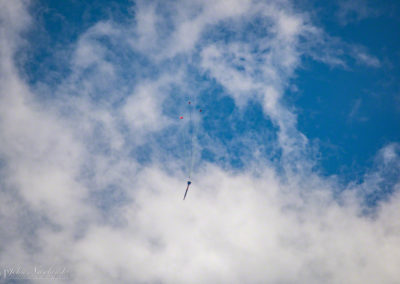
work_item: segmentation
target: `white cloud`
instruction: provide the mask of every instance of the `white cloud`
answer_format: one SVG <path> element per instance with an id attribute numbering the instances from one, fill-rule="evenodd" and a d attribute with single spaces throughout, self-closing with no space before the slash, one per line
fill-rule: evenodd
<path id="1" fill-rule="evenodd" d="M 363 215 L 362 196 L 376 190 L 386 179 L 388 169 L 399 168 L 398 144 L 390 144 L 378 153 L 376 169 L 367 173 L 362 184 L 352 184 L 336 197 L 343 188 L 331 178 L 317 175 L 308 170 L 307 138 L 296 129 L 296 115 L 283 104 L 284 91 L 305 53 L 297 39 L 311 27 L 301 16 L 291 11 L 286 2 L 252 6 L 249 2 L 206 2 L 192 20 L 185 18 L 188 7 L 178 8 L 173 36 L 174 46 L 167 40 L 157 66 L 161 75 L 136 82 L 127 94 L 114 86 L 119 82 L 118 65 L 107 56 L 112 51 L 96 39 L 99 35 L 112 39 L 119 38 L 118 28 L 106 23 L 97 24 L 80 37 L 72 54 L 71 74 L 57 87 L 55 96 L 45 103 L 21 78 L 12 58 L 22 41 L 18 33 L 27 26 L 25 1 L 1 2 L 1 27 L 0 88 L 0 217 L 4 225 L 0 230 L 0 265 L 47 266 L 66 266 L 71 272 L 71 283 L 150 282 L 177 283 L 251 283 L 256 282 L 279 283 L 394 283 L 399 279 L 400 251 L 399 194 L 395 193 L 386 201 L 380 203 L 374 215 Z M 181 201 L 185 183 L 178 161 L 174 159 L 142 165 L 129 154 L 136 144 L 152 144 L 146 135 L 159 134 L 173 124 L 163 112 L 162 104 L 170 95 L 170 89 L 189 90 L 184 67 L 172 69 L 162 61 L 187 53 L 187 57 L 198 43 L 202 70 L 219 82 L 240 106 L 254 98 L 261 103 L 264 111 L 279 128 L 278 143 L 284 152 L 282 164 L 288 168 L 283 174 L 274 167 L 258 161 L 239 173 L 210 164 L 200 164 L 186 202 Z M 201 34 L 207 26 L 228 18 L 240 23 L 259 12 L 268 18 L 265 35 L 252 42 L 208 43 L 201 42 Z M 138 9 L 139 44 L 142 53 L 154 58 L 153 45 L 159 43 L 158 13 L 153 6 Z M 399 181 L 390 174 L 393 187 L 398 192 Z M 114 90 L 106 96 L 98 97 L 105 90 Z M 132 42 L 136 35 L 128 34 L 127 42 Z M 331 60 L 343 60 L 333 54 Z"/>
<path id="2" fill-rule="evenodd" d="M 374 67 L 378 67 L 380 66 L 380 62 L 377 58 L 366 53 L 362 51 L 354 51 L 356 52 L 355 57 L 359 62 L 368 66 Z"/>
<path id="3" fill-rule="evenodd" d="M 299 47 L 307 56 L 311 56 L 315 60 L 320 61 L 334 67 L 349 68 L 349 63 L 355 62 L 360 65 L 364 65 L 370 67 L 380 67 L 381 64 L 378 58 L 368 53 L 365 47 L 359 45 L 346 43 L 339 38 L 328 35 L 321 29 L 311 25 L 304 25 L 304 37 L 309 39 Z"/>
<path id="4" fill-rule="evenodd" d="M 398 157 L 398 155 L 399 154 L 395 153 L 399 151 L 399 145 L 395 143 L 392 143 L 383 148 L 381 151 L 383 158 L 384 163 L 387 164 L 393 161 L 396 161 Z"/>
<path id="5" fill-rule="evenodd" d="M 153 81 L 152 84 L 139 85 L 134 95 L 128 97 L 123 109 L 123 113 L 127 122 L 131 126 L 133 134 L 147 133 L 160 130 L 168 124 L 168 119 L 162 116 L 161 106 L 163 103 L 163 96 L 159 92 Z"/>

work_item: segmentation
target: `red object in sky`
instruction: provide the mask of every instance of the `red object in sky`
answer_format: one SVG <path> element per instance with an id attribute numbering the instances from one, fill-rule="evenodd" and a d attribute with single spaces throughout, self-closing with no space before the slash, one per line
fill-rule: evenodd
<path id="1" fill-rule="evenodd" d="M 189 104 L 191 104 L 190 100 L 188 103 Z"/>
<path id="2" fill-rule="evenodd" d="M 202 109 L 200 109 L 199 112 L 202 112 Z"/>
<path id="3" fill-rule="evenodd" d="M 183 119 L 183 116 L 180 116 L 180 119 Z"/>

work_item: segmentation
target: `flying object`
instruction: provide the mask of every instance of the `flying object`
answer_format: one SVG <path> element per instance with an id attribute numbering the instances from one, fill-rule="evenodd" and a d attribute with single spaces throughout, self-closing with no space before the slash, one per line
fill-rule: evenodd
<path id="1" fill-rule="evenodd" d="M 192 183 L 191 178 L 193 167 L 194 149 L 194 145 L 193 139 L 196 134 L 196 129 L 197 129 L 196 125 L 192 119 L 193 105 L 191 101 L 188 101 L 189 122 L 188 123 L 189 128 L 188 131 L 189 137 L 188 141 L 189 143 L 189 147 L 188 160 L 188 178 L 187 185 L 183 199 L 184 201 L 186 197 L 189 189 L 189 188 Z M 197 112 L 201 113 L 204 111 L 200 108 Z M 179 119 L 182 120 L 184 119 L 184 116 L 180 116 Z M 186 140 L 182 142 L 185 144 Z"/>
<path id="2" fill-rule="evenodd" d="M 188 181 L 187 183 L 187 187 L 185 192 L 183 200 L 185 200 L 188 190 L 191 184 L 191 181 Z"/>

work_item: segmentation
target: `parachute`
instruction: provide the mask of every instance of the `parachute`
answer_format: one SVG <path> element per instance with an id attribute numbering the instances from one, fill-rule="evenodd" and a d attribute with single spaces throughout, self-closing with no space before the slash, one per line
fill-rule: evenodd
<path id="1" fill-rule="evenodd" d="M 196 148 L 195 145 L 195 141 L 197 134 L 197 129 L 198 129 L 197 125 L 199 121 L 197 114 L 200 114 L 204 111 L 201 109 L 196 109 L 193 103 L 189 100 L 187 105 L 188 111 L 188 121 L 183 125 L 185 126 L 183 132 L 182 142 L 184 150 L 184 157 L 186 161 L 186 166 L 185 164 L 188 179 L 186 188 L 183 200 L 185 200 L 189 188 L 192 183 L 191 179 L 192 179 L 193 168 Z M 184 120 L 185 116 L 181 115 L 179 118 L 180 120 Z"/>

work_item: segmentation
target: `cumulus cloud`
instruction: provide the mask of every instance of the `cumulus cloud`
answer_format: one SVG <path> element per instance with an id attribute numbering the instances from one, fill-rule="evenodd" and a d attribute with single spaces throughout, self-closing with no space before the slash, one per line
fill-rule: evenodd
<path id="1" fill-rule="evenodd" d="M 0 114 L 0 219 L 3 225 L 0 231 L 0 263 L 4 269 L 10 266 L 33 267 L 67 267 L 71 283 L 149 282 L 172 283 L 394 283 L 400 278 L 399 167 L 399 145 L 391 143 L 377 153 L 375 165 L 365 176 L 362 182 L 343 186 L 333 177 L 323 176 L 311 170 L 313 164 L 306 136 L 297 130 L 297 113 L 284 102 L 285 91 L 305 55 L 329 64 L 344 65 L 347 57 L 334 53 L 321 57 L 314 46 L 332 47 L 322 31 L 313 26 L 306 15 L 295 11 L 288 1 L 273 1 L 267 4 L 247 1 L 228 1 L 194 2 L 194 6 L 175 1 L 168 10 L 159 2 L 140 2 L 136 7 L 134 20 L 125 25 L 108 22 L 97 23 L 80 36 L 70 53 L 70 70 L 57 86 L 47 86 L 55 93 L 45 101 L 23 77 L 15 62 L 15 55 L 26 42 L 23 35 L 30 23 L 27 1 L 1 1 Z M 186 101 L 187 94 L 202 100 L 203 84 L 195 85 L 193 76 L 202 76 L 205 85 L 212 81 L 233 99 L 235 108 L 240 113 L 251 100 L 260 105 L 265 118 L 269 119 L 277 133 L 275 141 L 267 141 L 282 152 L 278 162 L 254 155 L 242 157 L 254 160 L 239 171 L 230 165 L 199 161 L 188 200 L 181 201 L 185 181 L 184 164 L 177 153 L 179 124 L 174 120 L 182 101 Z M 227 151 L 217 136 L 203 134 L 211 152 Z M 364 200 L 382 190 L 388 191 L 387 198 L 372 207 Z M 378 66 L 372 55 L 365 54 L 358 59 L 372 66 Z M 254 153 L 263 145 L 251 144 Z M 131 63 L 124 65 L 126 58 L 136 58 Z M 244 29 L 245 25 L 259 28 Z"/>

